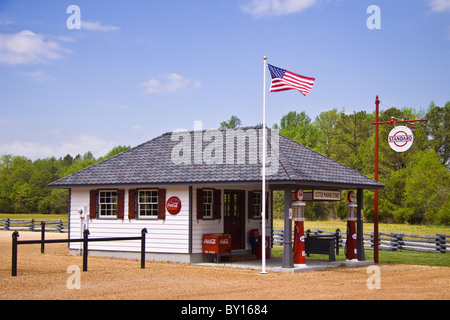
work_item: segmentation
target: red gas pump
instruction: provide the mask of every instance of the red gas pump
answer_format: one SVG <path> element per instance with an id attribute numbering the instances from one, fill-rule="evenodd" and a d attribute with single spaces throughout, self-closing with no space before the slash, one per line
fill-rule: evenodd
<path id="1" fill-rule="evenodd" d="M 295 198 L 297 201 L 292 202 L 292 211 L 294 222 L 294 237 L 293 258 L 294 266 L 299 267 L 306 266 L 305 261 L 305 247 L 304 230 L 305 210 L 306 204 L 301 201 L 303 197 L 303 193 L 296 190 L 295 194 Z"/>
<path id="2" fill-rule="evenodd" d="M 356 197 L 353 191 L 349 191 L 347 198 L 349 202 L 346 206 L 347 208 L 347 229 L 346 252 L 346 258 L 349 260 L 357 259 L 357 250 L 356 231 L 357 209 L 357 204 L 353 203 L 356 201 Z"/>

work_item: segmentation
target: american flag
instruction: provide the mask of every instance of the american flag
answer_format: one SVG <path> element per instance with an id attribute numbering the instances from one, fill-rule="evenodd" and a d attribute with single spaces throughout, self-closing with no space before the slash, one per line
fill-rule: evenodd
<path id="1" fill-rule="evenodd" d="M 272 80 L 270 90 L 269 92 L 276 92 L 293 89 L 299 90 L 305 97 L 309 93 L 314 83 L 315 78 L 307 77 L 300 75 L 294 73 L 287 70 L 276 67 L 269 64 L 268 63 L 268 67 L 271 74 Z"/>

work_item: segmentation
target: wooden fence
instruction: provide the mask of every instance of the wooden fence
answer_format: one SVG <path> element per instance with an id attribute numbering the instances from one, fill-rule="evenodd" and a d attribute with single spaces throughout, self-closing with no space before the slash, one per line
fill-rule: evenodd
<path id="1" fill-rule="evenodd" d="M 42 222 L 44 222 L 46 231 L 68 232 L 68 222 L 60 219 L 41 220 L 31 219 L 13 219 L 8 218 L 4 219 L 0 219 L 0 230 L 5 230 L 36 231 L 42 231 Z"/>
<path id="2" fill-rule="evenodd" d="M 404 250 L 439 253 L 444 253 L 448 252 L 447 248 L 450 248 L 450 235 L 442 234 L 437 233 L 435 236 L 430 236 L 399 233 L 383 233 L 379 232 L 379 250 L 400 251 Z M 310 230 L 311 234 L 327 234 L 336 235 L 338 232 L 339 246 L 341 247 L 345 247 L 346 237 L 346 232 L 341 232 L 338 228 L 335 232 L 318 229 Z M 283 245 L 284 230 L 280 229 L 273 229 L 273 244 L 278 245 Z M 364 237 L 364 245 L 366 249 L 373 249 L 374 245 L 374 232 L 369 233 L 363 233 Z"/>

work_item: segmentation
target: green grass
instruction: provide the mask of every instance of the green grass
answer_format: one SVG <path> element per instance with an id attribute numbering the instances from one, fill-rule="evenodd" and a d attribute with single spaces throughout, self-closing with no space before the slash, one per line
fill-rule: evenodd
<path id="1" fill-rule="evenodd" d="M 44 214 L 34 213 L 18 214 L 4 213 L 0 213 L 0 219 L 4 219 L 8 218 L 13 219 L 32 219 L 32 218 L 36 220 L 48 220 L 59 219 L 63 221 L 68 221 L 68 214 Z"/>
<path id="2" fill-rule="evenodd" d="M 442 253 L 430 253 L 404 250 L 400 252 L 394 251 L 379 250 L 379 263 L 405 264 L 409 264 L 433 266 L 443 266 L 450 267 L 450 252 Z M 394 224 L 379 224 L 379 231 L 385 233 L 393 232 L 420 235 L 434 235 L 438 233 L 450 235 L 450 226 L 422 225 Z M 342 232 L 346 232 L 346 221 L 305 221 L 304 226 L 305 230 L 310 229 L 321 229 L 331 231 L 335 231 L 338 227 Z M 274 257 L 282 257 L 283 248 L 280 246 L 272 248 L 271 255 Z M 284 229 L 284 222 L 281 218 L 274 220 L 274 229 Z M 308 259 L 314 259 L 327 260 L 329 256 L 311 254 Z M 373 260 L 373 250 L 365 249 L 365 256 L 366 260 Z M 373 223 L 364 223 L 364 232 L 369 232 L 373 231 Z M 339 255 L 336 256 L 336 260 L 345 260 L 345 255 L 344 248 L 340 248 Z"/>
<path id="3" fill-rule="evenodd" d="M 379 232 L 385 233 L 389 233 L 393 232 L 410 234 L 423 235 L 434 235 L 438 233 L 450 235 L 450 226 L 432 225 L 421 225 L 399 224 L 393 224 L 379 223 Z M 305 230 L 309 229 L 313 230 L 317 228 L 329 231 L 335 231 L 338 227 L 342 232 L 346 232 L 347 225 L 347 221 L 304 221 L 304 228 Z M 274 219 L 274 229 L 284 229 L 284 219 Z M 374 229 L 374 224 L 370 222 L 365 222 L 363 228 L 365 233 L 371 233 Z"/>
<path id="4" fill-rule="evenodd" d="M 379 263 L 400 264 L 427 265 L 425 266 L 439 266 L 450 267 L 450 252 L 444 253 L 431 253 L 411 251 L 406 251 L 406 250 L 399 252 L 380 250 L 379 253 Z M 271 256 L 274 257 L 282 257 L 283 253 L 283 249 L 281 246 L 272 247 Z M 328 256 L 326 255 L 311 254 L 311 255 L 305 259 L 328 260 Z M 345 255 L 344 248 L 340 248 L 339 255 L 336 255 L 336 261 L 345 261 Z M 365 260 L 373 260 L 373 250 L 365 249 Z"/>

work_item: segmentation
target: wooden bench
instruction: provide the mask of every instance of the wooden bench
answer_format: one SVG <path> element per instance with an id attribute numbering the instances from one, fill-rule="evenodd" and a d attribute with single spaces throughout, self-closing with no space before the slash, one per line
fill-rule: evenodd
<path id="1" fill-rule="evenodd" d="M 329 261 L 335 261 L 336 236 L 316 235 L 308 235 L 305 239 L 305 252 L 309 258 L 309 254 L 327 254 L 329 257 Z"/>

